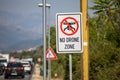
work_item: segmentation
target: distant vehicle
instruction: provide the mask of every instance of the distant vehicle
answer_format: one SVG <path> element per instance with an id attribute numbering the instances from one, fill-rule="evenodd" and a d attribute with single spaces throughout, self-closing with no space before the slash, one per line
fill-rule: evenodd
<path id="1" fill-rule="evenodd" d="M 0 62 L 0 74 L 1 76 L 4 72 L 5 67 L 3 63 L 2 65 Z"/>
<path id="2" fill-rule="evenodd" d="M 6 58 L 7 60 L 8 63 L 9 61 L 9 54 L 4 54 L 0 53 L 0 58 Z"/>
<path id="3" fill-rule="evenodd" d="M 21 62 L 24 67 L 25 74 L 26 73 L 27 73 L 31 74 L 32 72 L 32 67 L 30 63 L 28 62 L 30 61 L 21 61 Z"/>
<path id="4" fill-rule="evenodd" d="M 5 72 L 4 76 L 5 78 L 9 78 L 11 76 L 21 76 L 23 79 L 25 77 L 24 68 L 21 62 L 8 62 L 6 69 L 5 67 Z"/>
<path id="5" fill-rule="evenodd" d="M 31 72 L 35 71 L 34 70 L 34 65 L 35 67 L 34 62 L 28 61 L 30 63 L 31 67 Z"/>
<path id="6" fill-rule="evenodd" d="M 33 58 L 27 58 L 26 60 L 30 62 L 33 62 Z"/>
<path id="7" fill-rule="evenodd" d="M 7 62 L 9 62 L 9 54 L 4 54 L 0 53 L 0 63 L 5 64 L 3 65 L 7 66 Z"/>
<path id="8" fill-rule="evenodd" d="M 7 59 L 5 58 L 0 58 L 0 63 L 3 64 L 5 65 L 3 66 L 7 66 Z"/>

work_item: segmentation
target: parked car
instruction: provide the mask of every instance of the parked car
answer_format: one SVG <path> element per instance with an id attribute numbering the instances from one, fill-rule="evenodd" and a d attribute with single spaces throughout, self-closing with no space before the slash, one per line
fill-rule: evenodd
<path id="1" fill-rule="evenodd" d="M 21 62 L 8 62 L 6 69 L 5 67 L 5 72 L 4 77 L 7 78 L 10 76 L 21 76 L 23 79 L 25 77 L 24 68 Z"/>
<path id="2" fill-rule="evenodd" d="M 4 72 L 5 67 L 4 64 L 0 63 L 0 74 L 1 76 Z"/>
<path id="3" fill-rule="evenodd" d="M 30 61 L 27 61 L 30 63 L 31 67 L 31 71 L 34 72 L 34 65 L 35 67 L 34 62 Z"/>
<path id="4" fill-rule="evenodd" d="M 32 72 L 32 67 L 30 63 L 28 62 L 30 61 L 23 61 L 21 62 L 24 67 L 25 74 L 26 73 L 27 73 L 31 74 Z"/>

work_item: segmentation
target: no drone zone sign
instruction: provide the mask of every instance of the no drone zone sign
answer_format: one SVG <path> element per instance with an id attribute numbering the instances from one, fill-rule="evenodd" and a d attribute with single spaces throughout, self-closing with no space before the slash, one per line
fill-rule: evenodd
<path id="1" fill-rule="evenodd" d="M 83 39 L 82 24 L 82 13 L 78 12 L 79 13 L 57 13 L 56 16 L 56 45 L 57 49 L 56 49 L 58 53 L 82 53 L 83 51 Z"/>

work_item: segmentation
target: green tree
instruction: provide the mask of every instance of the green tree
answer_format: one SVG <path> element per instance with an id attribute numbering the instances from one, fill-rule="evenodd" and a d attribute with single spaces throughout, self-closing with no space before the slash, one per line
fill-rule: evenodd
<path id="1" fill-rule="evenodd" d="M 120 58 L 119 60 L 120 55 L 120 32 L 119 34 L 120 28 L 120 18 L 118 17 L 120 14 L 119 10 L 120 8 L 120 4 L 119 6 L 120 1 L 118 0 L 93 0 L 94 6 L 89 9 L 91 9 L 95 10 L 95 16 L 91 18 L 89 18 L 89 23 L 90 43 L 90 79 L 93 80 L 119 80 L 120 76 L 120 69 L 119 71 L 120 65 L 119 66 Z"/>
<path id="2" fill-rule="evenodd" d="M 93 2 L 95 5 L 89 9 L 95 10 L 94 14 L 96 14 L 98 18 L 97 22 L 101 23 L 103 25 L 99 27 L 103 29 L 101 30 L 105 33 L 104 34 L 105 39 L 107 35 L 108 40 L 115 42 L 116 46 L 120 47 L 120 42 L 119 44 L 120 40 L 120 36 L 119 38 L 120 34 L 119 32 L 120 30 L 120 25 L 119 27 L 120 23 L 120 16 L 119 18 L 120 14 L 120 4 L 119 6 L 120 2 L 119 0 L 93 0 Z M 115 35 L 119 37 L 114 38 L 116 39 L 114 41 L 113 38 L 111 35 L 111 34 L 115 34 L 112 36 L 115 36 Z M 111 30 L 115 31 L 112 33 L 110 33 Z M 107 24 L 109 25 L 106 25 Z M 107 32 L 108 31 L 110 32 Z"/>

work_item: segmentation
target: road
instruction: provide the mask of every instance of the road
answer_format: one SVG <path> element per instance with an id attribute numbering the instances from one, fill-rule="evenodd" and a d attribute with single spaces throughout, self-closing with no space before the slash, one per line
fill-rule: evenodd
<path id="1" fill-rule="evenodd" d="M 0 80 L 32 80 L 32 75 L 27 74 L 26 73 L 25 78 L 21 79 L 23 78 L 17 77 L 10 77 L 7 79 L 4 78 L 4 75 L 2 75 L 0 76 Z"/>

